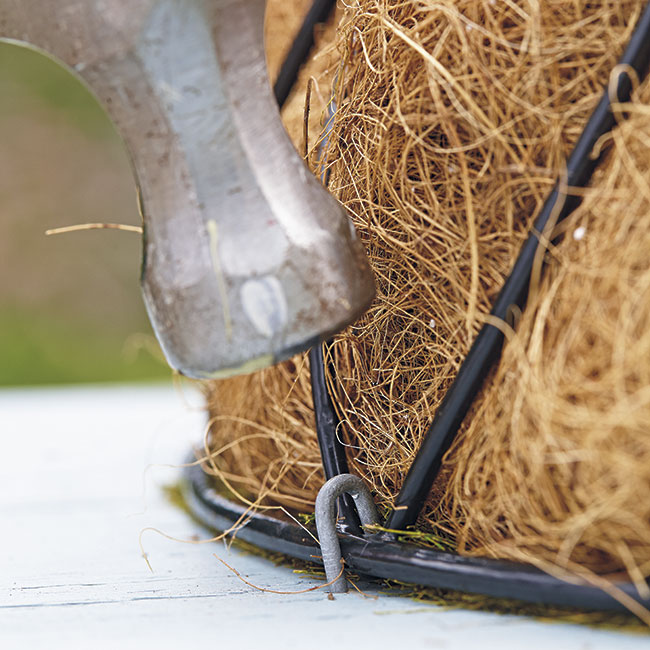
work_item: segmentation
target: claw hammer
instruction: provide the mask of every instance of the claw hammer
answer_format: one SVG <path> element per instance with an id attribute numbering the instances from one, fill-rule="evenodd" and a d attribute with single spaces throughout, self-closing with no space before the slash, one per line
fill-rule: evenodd
<path id="1" fill-rule="evenodd" d="M 149 317 L 171 367 L 193 378 L 215 378 L 256 370 L 304 350 L 359 318 L 374 297 L 374 279 L 356 232 L 343 209 L 306 168 L 284 131 L 267 76 L 263 43 L 264 0 L 2 0 L 0 7 L 0 39 L 37 48 L 73 71 L 92 90 L 115 124 L 130 153 L 143 219 L 142 289 Z"/>

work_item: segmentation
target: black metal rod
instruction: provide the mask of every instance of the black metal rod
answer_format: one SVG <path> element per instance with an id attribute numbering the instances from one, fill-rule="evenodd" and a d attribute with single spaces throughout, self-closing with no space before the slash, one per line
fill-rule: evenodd
<path id="1" fill-rule="evenodd" d="M 497 327 L 486 323 L 480 331 L 438 410 L 404 482 L 387 525 L 391 529 L 401 530 L 414 524 L 441 466 L 442 458 L 450 446 L 470 406 L 483 383 L 491 367 L 500 355 L 504 335 Z M 504 321 L 509 318 L 513 305 L 523 309 L 526 301 L 533 263 L 540 243 L 539 234 L 543 232 L 555 210 L 560 193 L 556 184 L 534 224 L 513 268 L 494 304 L 491 315 Z M 600 159 L 592 159 L 592 153 L 598 140 L 613 128 L 616 120 L 610 108 L 609 94 L 607 88 L 590 118 L 567 163 L 567 183 L 569 187 L 584 187 L 589 181 Z M 650 59 L 650 2 L 641 16 L 620 63 L 633 68 L 640 81 L 645 77 Z M 619 102 L 629 101 L 633 83 L 624 67 L 618 79 L 616 96 Z M 558 213 L 558 221 L 566 217 L 579 203 L 577 196 L 568 196 Z"/>
<path id="2" fill-rule="evenodd" d="M 283 106 L 296 82 L 299 71 L 314 44 L 314 29 L 316 24 L 326 22 L 335 7 L 336 0 L 314 0 L 292 45 L 284 61 L 274 85 L 274 92 L 276 100 L 279 106 Z"/>
<path id="3" fill-rule="evenodd" d="M 337 437 L 337 429 L 339 422 L 326 385 L 322 345 L 316 344 L 310 351 L 309 356 L 313 402 L 317 434 L 325 476 L 327 480 L 337 475 L 349 472 L 345 449 Z M 338 498 L 339 518 L 339 529 L 352 534 L 361 535 L 362 531 L 359 518 L 353 500 L 346 494 Z"/>
<path id="4" fill-rule="evenodd" d="M 344 447 L 337 438 L 337 429 L 339 421 L 327 389 L 324 370 L 323 350 L 321 344 L 316 344 L 310 351 L 309 358 L 311 373 L 311 384 L 316 428 L 323 466 L 326 479 L 349 471 Z M 291 46 L 274 86 L 274 92 L 277 103 L 281 109 L 296 81 L 299 70 L 305 61 L 314 43 L 313 32 L 316 24 L 327 20 L 336 4 L 336 0 L 315 0 Z M 352 499 L 347 493 L 338 499 L 339 516 L 339 528 L 349 534 L 362 535 L 361 524 Z"/>

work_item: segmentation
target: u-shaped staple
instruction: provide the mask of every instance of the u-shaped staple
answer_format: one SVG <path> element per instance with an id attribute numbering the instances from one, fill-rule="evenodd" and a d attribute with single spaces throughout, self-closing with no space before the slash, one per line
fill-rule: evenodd
<path id="1" fill-rule="evenodd" d="M 345 493 L 350 494 L 354 500 L 362 526 L 379 525 L 379 517 L 373 500 L 369 490 L 360 478 L 351 474 L 342 474 L 329 479 L 321 488 L 316 499 L 315 512 L 316 523 L 327 581 L 332 583 L 330 587 L 330 593 L 345 593 L 347 589 L 347 581 L 341 569 L 342 554 L 336 528 L 336 502 L 338 497 Z"/>

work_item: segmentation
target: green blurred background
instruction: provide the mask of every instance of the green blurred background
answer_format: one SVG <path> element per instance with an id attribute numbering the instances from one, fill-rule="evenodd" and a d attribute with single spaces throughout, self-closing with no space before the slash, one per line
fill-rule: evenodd
<path id="1" fill-rule="evenodd" d="M 135 189 L 126 152 L 109 121 L 88 91 L 69 73 L 37 52 L 0 42 L 0 386 L 95 381 L 160 380 L 171 376 L 149 327 L 139 289 L 141 246 L 139 234 L 107 230 L 86 231 L 47 237 L 43 233 L 49 228 L 88 222 L 114 222 L 139 225 Z"/>

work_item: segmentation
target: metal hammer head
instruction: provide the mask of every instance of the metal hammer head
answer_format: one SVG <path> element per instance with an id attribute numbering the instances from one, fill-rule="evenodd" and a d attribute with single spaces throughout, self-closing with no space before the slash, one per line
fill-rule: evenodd
<path id="1" fill-rule="evenodd" d="M 247 372 L 283 359 L 353 322 L 367 307 L 375 294 L 372 272 L 345 212 L 304 166 L 283 129 L 266 74 L 263 44 L 264 0 L 4 0 L 0 5 L 0 38 L 30 44 L 59 59 L 84 80 L 109 113 L 129 148 L 138 184 L 144 227 L 142 287 L 150 319 L 170 364 L 188 377 L 207 378 Z"/>

